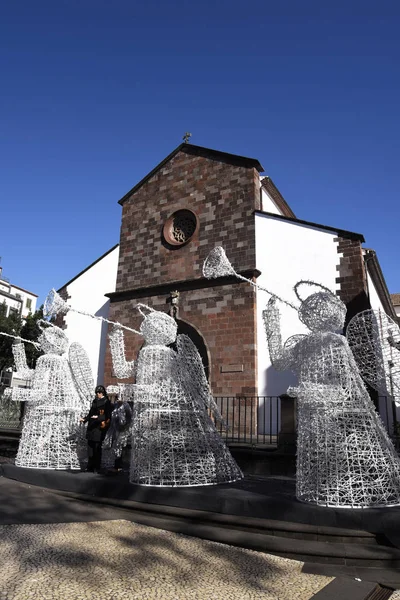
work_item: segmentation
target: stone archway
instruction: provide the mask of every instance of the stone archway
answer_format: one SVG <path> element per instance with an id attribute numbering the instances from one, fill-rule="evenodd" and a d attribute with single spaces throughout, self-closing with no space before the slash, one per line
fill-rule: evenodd
<path id="1" fill-rule="evenodd" d="M 178 327 L 178 334 L 184 334 L 188 336 L 192 341 L 195 345 L 199 353 L 202 360 L 206 376 L 208 381 L 210 378 L 210 361 L 209 352 L 206 345 L 204 339 L 200 333 L 196 328 L 185 321 L 176 318 L 176 320 Z"/>

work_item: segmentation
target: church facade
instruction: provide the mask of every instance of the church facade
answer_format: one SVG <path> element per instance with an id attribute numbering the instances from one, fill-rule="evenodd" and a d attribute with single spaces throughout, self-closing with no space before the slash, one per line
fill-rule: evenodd
<path id="1" fill-rule="evenodd" d="M 119 246 L 112 249 L 112 261 L 107 254 L 94 264 L 97 271 L 103 266 L 108 269 L 102 280 L 110 283 L 110 290 L 98 290 L 98 303 L 111 319 L 138 330 L 142 317 L 135 307 L 139 302 L 171 314 L 177 319 L 179 332 L 188 334 L 196 344 L 202 357 L 214 396 L 236 397 L 277 396 L 284 393 L 293 381 L 289 373 L 277 373 L 270 364 L 261 316 L 269 295 L 234 277 L 206 280 L 202 274 L 203 261 L 214 247 L 222 246 L 236 271 L 295 305 L 293 286 L 301 279 L 315 281 L 335 291 L 348 306 L 348 319 L 361 310 L 378 307 L 391 316 L 394 310 L 375 252 L 363 248 L 364 238 L 361 234 L 298 219 L 288 205 L 271 179 L 262 175 L 264 167 L 256 160 L 184 143 L 179 146 L 121 199 L 122 213 Z M 63 287 L 62 291 L 71 306 L 82 308 L 85 287 L 97 288 L 89 268 Z M 99 360 L 98 380 L 106 385 L 116 383 L 106 337 L 106 328 L 102 327 L 92 339 L 97 339 L 98 346 L 105 354 L 103 371 Z M 282 304 L 282 324 L 284 338 L 304 331 L 294 308 Z M 135 358 L 143 342 L 140 336 L 128 333 L 125 337 L 127 360 Z M 65 316 L 66 325 L 85 346 L 82 326 L 74 327 L 74 312 Z"/>

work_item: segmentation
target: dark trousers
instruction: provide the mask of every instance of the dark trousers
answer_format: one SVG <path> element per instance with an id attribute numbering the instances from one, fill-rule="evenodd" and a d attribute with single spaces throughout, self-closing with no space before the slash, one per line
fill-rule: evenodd
<path id="1" fill-rule="evenodd" d="M 114 468 L 117 469 L 122 469 L 122 454 L 121 456 L 116 458 L 114 464 Z"/>
<path id="2" fill-rule="evenodd" d="M 88 463 L 87 470 L 99 470 L 101 465 L 102 449 L 102 441 L 96 441 L 88 440 Z"/>

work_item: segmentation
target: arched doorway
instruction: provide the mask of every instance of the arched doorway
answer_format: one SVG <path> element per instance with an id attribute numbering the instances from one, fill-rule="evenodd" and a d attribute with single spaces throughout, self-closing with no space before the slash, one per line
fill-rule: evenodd
<path id="1" fill-rule="evenodd" d="M 178 327 L 178 334 L 184 334 L 188 336 L 192 341 L 195 345 L 199 353 L 202 360 L 207 380 L 209 380 L 210 374 L 210 368 L 209 353 L 207 347 L 203 338 L 199 331 L 194 327 L 188 323 L 177 318 L 176 320 Z"/>

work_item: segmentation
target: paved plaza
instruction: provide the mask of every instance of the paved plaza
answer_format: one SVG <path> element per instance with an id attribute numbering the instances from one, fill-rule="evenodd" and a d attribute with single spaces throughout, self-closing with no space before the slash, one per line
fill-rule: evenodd
<path id="1" fill-rule="evenodd" d="M 330 577 L 301 573 L 303 563 L 149 527 L 131 522 L 132 514 L 129 510 L 84 502 L 56 494 L 48 490 L 0 477 L 0 600 L 154 600 L 307 600 L 331 581 Z"/>
<path id="2" fill-rule="evenodd" d="M 197 600 L 307 600 L 332 580 L 327 577 L 301 573 L 302 563 L 248 550 L 190 537 L 136 524 L 125 520 L 110 520 L 81 523 L 0 525 L 1 544 L 0 549 L 0 600 L 120 600 L 124 599 Z"/>

